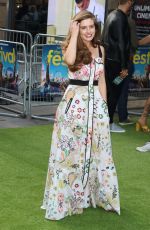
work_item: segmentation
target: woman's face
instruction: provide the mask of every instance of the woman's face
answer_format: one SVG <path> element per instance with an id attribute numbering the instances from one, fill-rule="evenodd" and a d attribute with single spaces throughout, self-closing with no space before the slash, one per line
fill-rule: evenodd
<path id="1" fill-rule="evenodd" d="M 80 23 L 80 36 L 84 43 L 91 42 L 95 35 L 95 28 L 94 21 L 90 18 L 88 19 L 82 20 Z"/>

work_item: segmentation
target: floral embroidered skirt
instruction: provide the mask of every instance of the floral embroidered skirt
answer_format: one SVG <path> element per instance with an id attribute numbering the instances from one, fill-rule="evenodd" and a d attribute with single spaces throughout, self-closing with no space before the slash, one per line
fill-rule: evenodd
<path id="1" fill-rule="evenodd" d="M 108 211 L 114 211 L 120 214 L 120 208 L 117 175 L 112 156 L 112 151 L 109 127 L 109 119 L 107 105 L 100 94 L 97 85 L 90 88 L 87 86 L 73 86 L 69 85 L 57 109 L 52 138 L 46 183 L 42 208 L 46 210 L 46 219 L 58 220 L 70 215 L 82 213 L 83 209 L 91 206 L 95 207 L 98 206 L 103 208 Z"/>

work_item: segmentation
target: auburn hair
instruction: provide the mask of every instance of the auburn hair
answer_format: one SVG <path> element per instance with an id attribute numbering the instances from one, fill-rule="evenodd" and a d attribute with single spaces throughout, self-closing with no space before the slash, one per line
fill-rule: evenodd
<path id="1" fill-rule="evenodd" d="M 69 70 L 73 72 L 77 71 L 78 70 L 82 67 L 83 64 L 87 64 L 91 63 L 92 59 L 92 57 L 91 53 L 87 47 L 82 40 L 79 33 L 77 40 L 77 46 L 76 59 L 74 64 L 72 65 L 68 65 Z M 86 19 L 92 19 L 94 23 L 95 27 L 95 35 L 92 41 L 91 40 L 93 47 L 97 47 L 97 45 L 100 45 L 100 40 L 99 26 L 95 16 L 90 12 L 85 10 L 84 10 L 82 11 L 81 11 L 73 17 L 72 21 L 76 21 L 80 23 L 82 21 Z M 63 49 L 65 53 L 65 51 L 67 48 L 69 44 L 71 36 L 71 33 L 69 29 L 69 31 L 65 41 L 62 44 L 62 49 Z"/>

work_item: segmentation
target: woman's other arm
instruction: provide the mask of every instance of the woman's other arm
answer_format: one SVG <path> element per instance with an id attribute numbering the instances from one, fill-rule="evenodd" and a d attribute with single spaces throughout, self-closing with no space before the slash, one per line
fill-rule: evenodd
<path id="1" fill-rule="evenodd" d="M 105 101 L 107 101 L 107 95 L 106 86 L 105 75 L 105 71 L 103 71 L 103 73 L 99 78 L 99 80 L 98 84 L 100 93 Z M 102 56 L 103 64 L 104 62 L 105 56 L 104 49 L 101 45 L 100 49 L 101 48 Z"/>

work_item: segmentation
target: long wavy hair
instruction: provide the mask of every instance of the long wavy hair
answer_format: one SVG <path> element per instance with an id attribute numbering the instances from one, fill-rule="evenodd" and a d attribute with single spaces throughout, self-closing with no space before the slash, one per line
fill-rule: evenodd
<path id="1" fill-rule="evenodd" d="M 74 72 L 80 69 L 82 65 L 83 64 L 87 64 L 91 63 L 92 59 L 92 57 L 91 53 L 87 47 L 84 43 L 80 36 L 80 32 L 77 39 L 77 46 L 76 59 L 74 64 L 72 65 L 68 65 L 68 67 L 70 71 Z M 93 47 L 97 47 L 97 45 L 100 45 L 99 28 L 98 22 L 97 21 L 95 17 L 91 12 L 84 10 L 80 12 L 74 16 L 72 20 L 76 21 L 80 23 L 82 21 L 86 19 L 91 19 L 94 21 L 95 29 L 95 35 L 92 41 L 91 42 L 93 46 Z M 65 51 L 67 48 L 69 44 L 71 37 L 71 33 L 69 29 L 69 31 L 65 41 L 62 44 L 62 49 L 63 49 L 65 53 Z"/>

